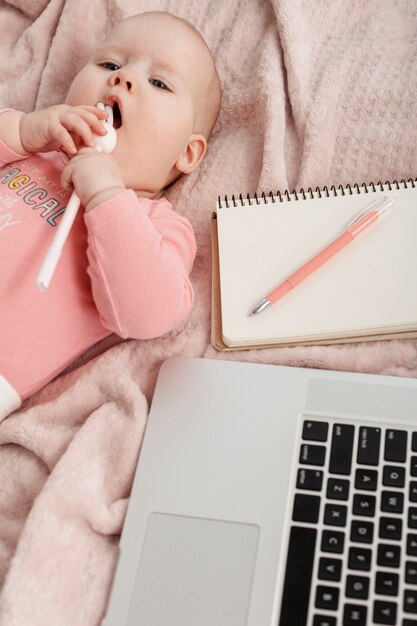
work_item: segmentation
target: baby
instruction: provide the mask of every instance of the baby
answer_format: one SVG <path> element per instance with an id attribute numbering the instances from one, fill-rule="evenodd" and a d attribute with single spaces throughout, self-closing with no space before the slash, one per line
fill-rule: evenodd
<path id="1" fill-rule="evenodd" d="M 167 13 L 155 12 L 132 16 L 117 24 L 74 79 L 64 104 L 29 113 L 7 110 L 0 114 L 0 420 L 20 406 L 22 400 L 43 386 L 94 343 L 113 332 L 124 338 L 152 338 L 168 332 L 188 314 L 194 297 L 189 277 L 194 260 L 196 246 L 191 224 L 175 212 L 167 199 L 157 197 L 160 191 L 183 174 L 191 173 L 205 156 L 207 141 L 220 108 L 220 84 L 213 60 L 206 43 L 190 23 Z M 35 290 L 35 277 L 74 188 L 84 209 L 77 216 L 48 291 L 40 293 Z M 94 105 L 100 102 L 112 106 L 118 145 L 111 154 L 99 153 L 93 147 L 93 134 L 106 134 L 100 122 L 108 116 Z"/>

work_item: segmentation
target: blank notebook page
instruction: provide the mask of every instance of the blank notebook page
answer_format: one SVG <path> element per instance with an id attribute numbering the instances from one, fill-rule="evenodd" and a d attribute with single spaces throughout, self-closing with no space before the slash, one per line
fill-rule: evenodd
<path id="1" fill-rule="evenodd" d="M 230 346 L 262 344 L 360 336 L 382 332 L 415 330 L 417 321 L 417 189 L 408 188 L 332 197 L 312 198 L 290 201 L 232 206 L 219 208 L 217 212 L 223 340 Z M 383 217 L 266 311 L 249 318 L 249 312 L 259 300 L 343 232 L 353 218 L 375 200 L 384 196 L 396 198 L 396 204 Z"/>

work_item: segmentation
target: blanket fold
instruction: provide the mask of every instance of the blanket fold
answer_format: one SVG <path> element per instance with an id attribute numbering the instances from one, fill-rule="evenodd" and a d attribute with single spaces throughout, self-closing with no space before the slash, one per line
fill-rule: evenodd
<path id="1" fill-rule="evenodd" d="M 7 469 L 2 486 L 8 490 L 8 499 L 0 498 L 0 502 L 9 513 L 9 522 L 22 525 L 22 513 L 30 513 L 19 538 L 18 531 L 7 537 L 9 552 L 17 545 L 16 553 L 2 590 L 0 615 L 6 624 L 63 624 L 96 623 L 98 606 L 102 612 L 104 596 L 97 604 L 97 593 L 109 588 L 117 554 L 117 545 L 123 522 L 147 413 L 147 401 L 136 382 L 113 367 L 110 359 L 101 363 L 99 377 L 90 374 L 86 365 L 84 376 L 56 397 L 42 403 L 42 419 L 37 407 L 10 417 L 5 423 L 8 427 L 1 435 L 0 468 Z M 17 520 L 10 519 L 9 505 L 11 498 L 22 512 Z M 20 441 L 10 451 L 5 443 L 10 441 Z M 21 473 L 17 482 L 14 470 L 18 467 Z"/>

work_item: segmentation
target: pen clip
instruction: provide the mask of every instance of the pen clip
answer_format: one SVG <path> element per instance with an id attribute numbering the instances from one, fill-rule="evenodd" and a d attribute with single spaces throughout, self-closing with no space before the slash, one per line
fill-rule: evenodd
<path id="1" fill-rule="evenodd" d="M 363 211 L 353 218 L 353 220 L 348 224 L 347 229 L 351 228 L 353 226 L 357 223 L 367 214 L 373 211 L 378 211 L 379 215 L 380 215 L 387 210 L 395 203 L 396 199 L 395 197 L 388 198 L 384 196 L 384 197 L 378 199 L 366 207 Z"/>

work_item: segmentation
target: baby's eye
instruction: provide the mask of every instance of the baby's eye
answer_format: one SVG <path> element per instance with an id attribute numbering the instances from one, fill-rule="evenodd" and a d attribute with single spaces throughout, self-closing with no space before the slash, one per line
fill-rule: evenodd
<path id="1" fill-rule="evenodd" d="M 168 88 L 166 84 L 162 81 L 158 79 L 149 79 L 150 84 L 151 84 L 157 88 L 159 89 L 168 90 Z"/>
<path id="2" fill-rule="evenodd" d="M 104 63 L 100 63 L 100 67 L 110 71 L 115 71 L 119 69 L 121 67 L 117 64 L 112 62 L 102 62 Z"/>

